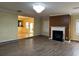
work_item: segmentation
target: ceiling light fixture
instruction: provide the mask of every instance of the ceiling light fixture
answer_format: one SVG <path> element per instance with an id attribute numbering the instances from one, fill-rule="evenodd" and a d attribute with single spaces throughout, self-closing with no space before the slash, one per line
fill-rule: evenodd
<path id="1" fill-rule="evenodd" d="M 44 11 L 45 8 L 46 7 L 40 4 L 35 4 L 34 6 L 33 4 L 33 9 L 38 13 L 42 13 L 40 12 Z"/>

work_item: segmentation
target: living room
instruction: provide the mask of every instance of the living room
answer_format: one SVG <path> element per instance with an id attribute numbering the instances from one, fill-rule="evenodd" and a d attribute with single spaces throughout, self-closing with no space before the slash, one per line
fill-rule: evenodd
<path id="1" fill-rule="evenodd" d="M 79 49 L 78 51 L 79 47 L 78 49 L 79 42 L 78 44 L 79 40 L 79 2 L 39 2 L 41 3 L 35 2 L 0 2 L 0 34 L 1 32 L 0 37 L 0 55 L 5 56 L 5 55 L 7 56 L 11 56 L 9 55 L 14 56 L 70 56 L 79 55 Z M 34 18 L 34 27 L 33 31 L 34 33 L 32 37 L 29 37 L 19 38 L 19 40 L 17 35 L 18 29 L 18 17 L 19 15 L 22 16 L 30 18 Z M 37 6 L 38 4 L 38 9 L 35 9 L 34 6 Z M 41 10 L 41 9 L 43 10 L 40 12 L 35 10 Z M 27 25 L 24 27 L 29 26 L 31 25 Z M 22 29 L 23 26 L 21 26 Z M 39 6 L 42 6 L 42 8 L 41 7 Z M 22 23 L 20 24 L 22 25 Z M 8 49 L 9 48 L 11 49 Z"/>

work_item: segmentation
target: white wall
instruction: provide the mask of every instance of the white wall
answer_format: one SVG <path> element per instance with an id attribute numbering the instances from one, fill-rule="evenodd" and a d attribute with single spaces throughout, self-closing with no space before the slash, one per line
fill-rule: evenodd
<path id="1" fill-rule="evenodd" d="M 49 36 L 49 17 L 48 16 L 44 16 L 43 18 L 42 16 L 41 23 L 41 35 Z"/>
<path id="2" fill-rule="evenodd" d="M 13 14 L 6 13 L 2 12 L 0 12 L 0 42 L 8 41 L 17 39 L 17 23 L 18 25 L 17 20 L 17 15 Z"/>

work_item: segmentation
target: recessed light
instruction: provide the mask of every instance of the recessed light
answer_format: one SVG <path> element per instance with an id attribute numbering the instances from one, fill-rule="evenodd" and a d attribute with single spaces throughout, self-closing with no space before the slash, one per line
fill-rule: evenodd
<path id="1" fill-rule="evenodd" d="M 17 12 L 22 12 L 22 10 L 17 10 Z"/>

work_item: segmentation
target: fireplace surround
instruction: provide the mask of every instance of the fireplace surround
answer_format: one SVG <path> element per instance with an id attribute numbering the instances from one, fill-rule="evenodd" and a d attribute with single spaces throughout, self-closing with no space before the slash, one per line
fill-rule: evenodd
<path id="1" fill-rule="evenodd" d="M 53 35 L 54 37 L 54 33 L 52 32 L 56 31 L 61 32 L 64 34 L 61 36 L 64 42 L 65 38 L 65 27 L 61 27 L 57 26 L 55 27 L 51 27 L 51 35 L 50 39 L 54 39 Z M 56 35 L 60 34 L 62 33 L 59 33 Z"/>

